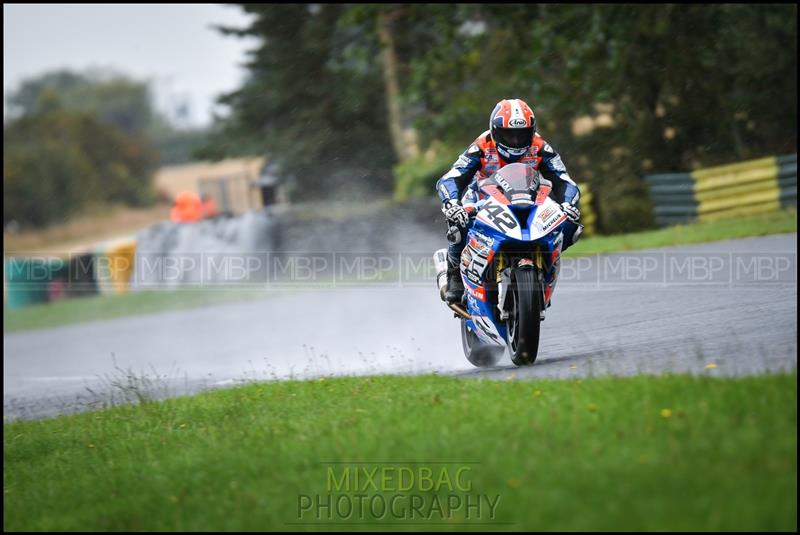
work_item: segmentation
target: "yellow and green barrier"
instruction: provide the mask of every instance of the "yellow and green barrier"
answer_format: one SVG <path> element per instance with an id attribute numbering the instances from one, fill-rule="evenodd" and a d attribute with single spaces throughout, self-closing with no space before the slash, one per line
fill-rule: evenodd
<path id="1" fill-rule="evenodd" d="M 784 156 L 763 158 L 732 164 L 696 170 L 690 173 L 655 174 L 645 177 L 648 183 L 657 223 L 662 226 L 698 220 L 705 221 L 772 212 L 797 203 L 797 154 Z"/>
<path id="2" fill-rule="evenodd" d="M 590 187 L 586 184 L 582 184 L 580 187 L 580 204 L 581 218 L 580 222 L 584 225 L 584 235 L 587 236 L 595 234 L 596 228 L 596 214 L 593 208 L 593 196 Z"/>
<path id="3" fill-rule="evenodd" d="M 57 299 L 77 297 L 98 294 L 123 293 L 128 291 L 133 271 L 136 247 L 136 240 L 131 238 L 100 244 L 92 251 L 71 254 L 65 257 L 51 256 L 17 257 L 4 257 L 4 275 L 6 303 L 10 309 L 18 309 L 31 305 L 53 301 Z"/>
<path id="4" fill-rule="evenodd" d="M 136 247 L 136 239 L 131 237 L 111 242 L 105 242 L 98 245 L 95 252 L 95 275 L 100 293 L 107 294 L 116 294 L 128 292 L 134 266 Z"/>

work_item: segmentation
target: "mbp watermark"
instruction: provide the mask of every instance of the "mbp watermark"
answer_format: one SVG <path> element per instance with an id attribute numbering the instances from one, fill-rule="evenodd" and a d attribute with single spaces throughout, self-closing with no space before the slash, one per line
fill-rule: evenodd
<path id="1" fill-rule="evenodd" d="M 415 523 L 459 521 L 486 523 L 496 521 L 501 498 L 499 494 L 482 492 L 474 486 L 473 478 L 479 463 L 428 462 L 424 463 L 397 463 L 332 462 L 320 464 L 320 478 L 324 478 L 324 492 L 297 495 L 297 523 L 401 523 L 406 522 Z"/>
<path id="2" fill-rule="evenodd" d="M 19 287 L 48 288 L 58 282 L 65 292 L 88 292 L 94 288 L 112 286 L 142 290 L 182 287 L 214 287 L 239 286 L 262 287 L 411 286 L 434 287 L 437 271 L 431 252 L 310 252 L 256 251 L 238 252 L 205 250 L 175 253 L 159 251 L 131 251 L 125 255 L 89 254 L 66 254 L 61 256 L 31 255 L 24 257 L 7 256 L 5 260 L 6 277 L 13 290 Z M 702 286 L 731 287 L 797 286 L 797 256 L 795 252 L 689 252 L 664 250 L 563 257 L 559 264 L 558 285 L 604 287 L 650 285 L 666 287 Z M 483 277 L 490 281 L 495 274 L 487 272 Z"/>
<path id="3" fill-rule="evenodd" d="M 793 252 L 784 253 L 704 252 L 686 252 L 664 251 L 660 252 L 637 252 L 567 258 L 562 259 L 558 280 L 560 284 L 603 287 L 625 285 L 644 285 L 668 287 L 704 286 L 730 287 L 797 286 L 797 255 Z"/>

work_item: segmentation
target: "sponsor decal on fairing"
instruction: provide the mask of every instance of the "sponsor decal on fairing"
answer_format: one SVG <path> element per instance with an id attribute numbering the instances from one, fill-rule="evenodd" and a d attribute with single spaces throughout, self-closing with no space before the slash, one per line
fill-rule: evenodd
<path id="1" fill-rule="evenodd" d="M 495 327 L 493 323 L 484 316 L 473 316 L 473 322 L 478 328 L 476 333 L 481 340 L 492 345 L 505 345 L 505 342 Z"/>

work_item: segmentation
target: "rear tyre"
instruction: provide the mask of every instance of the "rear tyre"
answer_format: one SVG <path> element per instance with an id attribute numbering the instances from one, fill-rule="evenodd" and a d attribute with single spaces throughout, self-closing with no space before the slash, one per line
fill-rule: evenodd
<path id="1" fill-rule="evenodd" d="M 537 358 L 538 352 L 540 329 L 540 312 L 542 308 L 542 289 L 535 270 L 531 268 L 518 268 L 513 270 L 509 299 L 509 316 L 506 324 L 508 333 L 507 341 L 512 362 L 518 366 L 524 366 L 533 364 Z"/>
<path id="2" fill-rule="evenodd" d="M 490 345 L 481 341 L 475 333 L 467 328 L 465 319 L 461 319 L 461 326 L 462 344 L 466 358 L 476 367 L 486 367 L 495 365 L 502 357 L 505 348 L 498 346 Z"/>

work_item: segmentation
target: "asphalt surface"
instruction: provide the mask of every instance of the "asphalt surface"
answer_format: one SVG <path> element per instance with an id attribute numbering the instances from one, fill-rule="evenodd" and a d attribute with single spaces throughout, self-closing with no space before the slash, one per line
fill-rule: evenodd
<path id="1" fill-rule="evenodd" d="M 554 378 L 672 372 L 724 375 L 753 374 L 797 369 L 797 234 L 788 234 L 630 253 L 566 259 L 542 331 L 539 358 L 533 367 L 515 368 L 506 354 L 493 369 L 476 369 L 463 357 L 458 323 L 440 301 L 433 282 L 357 286 L 317 291 L 305 289 L 256 301 L 233 303 L 4 335 L 4 416 L 8 419 L 72 412 L 136 397 L 138 391 L 160 398 L 249 381 L 343 375 L 439 372 L 471 378 Z"/>

